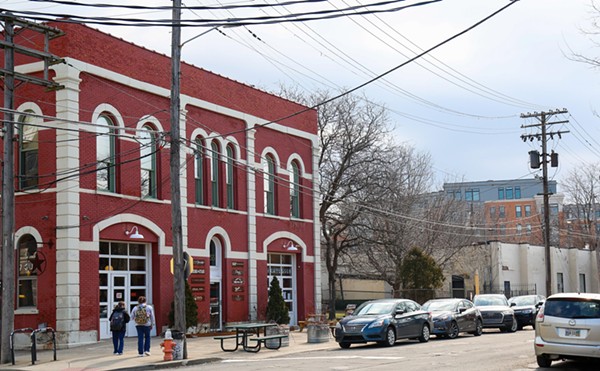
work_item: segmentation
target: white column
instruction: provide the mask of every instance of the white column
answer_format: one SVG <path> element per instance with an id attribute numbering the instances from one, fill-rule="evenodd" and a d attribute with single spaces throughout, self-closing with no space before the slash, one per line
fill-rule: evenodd
<path id="1" fill-rule="evenodd" d="M 256 224 L 256 177 L 254 169 L 256 168 L 255 159 L 255 129 L 247 130 L 247 141 L 246 145 L 247 151 L 247 194 L 248 216 L 248 300 L 250 320 L 257 320 L 258 301 L 257 296 L 257 255 L 256 251 L 257 247 Z"/>
<path id="2" fill-rule="evenodd" d="M 70 177 L 57 183 L 56 201 L 57 199 L 56 212 L 57 227 L 56 236 L 56 328 L 59 343 L 72 345 L 96 341 L 97 337 L 96 331 L 84 334 L 80 333 L 80 272 L 79 241 L 80 210 L 79 195 L 80 179 L 76 177 Z M 79 156 L 79 134 L 80 126 L 74 123 L 79 120 L 79 85 L 81 81 L 79 77 L 79 70 L 66 64 L 60 64 L 53 68 L 56 72 L 55 81 L 65 87 L 56 92 L 56 143 L 56 157 L 57 173 L 64 173 L 80 167 Z M 73 121 L 61 121 L 61 119 Z"/>
<path id="3" fill-rule="evenodd" d="M 313 169 L 312 184 L 313 191 L 312 195 L 313 199 L 313 215 L 314 241 L 314 303 L 315 313 L 322 313 L 321 303 L 322 305 L 321 268 L 321 235 L 319 214 L 320 196 L 318 189 L 318 185 L 320 181 L 319 172 L 319 160 L 320 150 L 318 141 L 318 137 L 312 140 L 312 165 Z"/>

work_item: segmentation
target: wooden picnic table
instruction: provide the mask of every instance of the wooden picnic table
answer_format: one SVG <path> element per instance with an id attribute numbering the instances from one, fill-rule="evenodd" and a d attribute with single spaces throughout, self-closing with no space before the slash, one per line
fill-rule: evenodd
<path id="1" fill-rule="evenodd" d="M 230 352 L 238 350 L 238 347 L 241 345 L 244 351 L 257 353 L 256 352 L 260 351 L 262 344 L 268 349 L 279 349 L 281 346 L 281 339 L 288 335 L 267 335 L 267 328 L 277 326 L 277 323 L 244 323 L 242 324 L 228 326 L 229 329 L 235 330 L 235 335 L 216 336 L 214 339 L 220 340 L 222 350 Z M 231 348 L 226 348 L 224 345 L 224 341 L 228 339 L 235 339 L 235 346 Z M 274 347 L 267 344 L 267 340 L 278 340 L 278 345 Z M 250 345 L 249 342 L 256 342 L 256 345 Z"/>

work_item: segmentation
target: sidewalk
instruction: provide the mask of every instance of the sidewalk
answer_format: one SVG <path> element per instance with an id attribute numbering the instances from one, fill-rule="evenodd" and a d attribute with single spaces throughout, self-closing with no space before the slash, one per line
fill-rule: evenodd
<path id="1" fill-rule="evenodd" d="M 246 352 L 240 349 L 234 352 L 223 352 L 220 347 L 220 340 L 214 340 L 212 336 L 192 338 L 187 339 L 187 348 L 188 356 L 187 360 L 164 361 L 160 343 L 164 340 L 158 336 L 151 339 L 151 356 L 137 357 L 137 337 L 125 338 L 124 354 L 120 356 L 113 355 L 112 339 L 103 340 L 94 344 L 66 349 L 57 349 L 57 360 L 53 361 L 53 350 L 38 350 L 36 365 L 31 365 L 31 354 L 29 350 L 15 352 L 15 365 L 9 364 L 0 365 L 0 370 L 34 370 L 39 371 L 50 370 L 54 371 L 97 370 L 147 370 L 169 368 L 185 365 L 193 365 L 220 361 L 226 359 L 239 359 L 248 358 L 255 359 L 268 358 L 317 350 L 336 349 L 338 345 L 330 335 L 329 342 L 321 343 L 307 343 L 307 332 L 290 331 L 289 346 L 276 350 L 262 349 L 257 353 Z"/>

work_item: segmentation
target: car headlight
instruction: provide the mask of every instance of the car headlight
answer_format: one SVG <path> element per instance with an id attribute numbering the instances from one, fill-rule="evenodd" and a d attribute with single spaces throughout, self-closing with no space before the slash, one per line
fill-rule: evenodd
<path id="1" fill-rule="evenodd" d="M 514 312 L 510 310 L 505 310 L 501 312 L 503 313 L 501 314 L 506 315 L 513 315 Z"/>
<path id="2" fill-rule="evenodd" d="M 531 309 L 527 309 L 520 312 L 524 314 L 529 314 L 533 313 L 533 310 Z"/>
<path id="3" fill-rule="evenodd" d="M 450 317 L 450 315 L 446 314 L 435 318 L 434 320 L 439 321 L 447 321 Z"/>
<path id="4" fill-rule="evenodd" d="M 378 327 L 382 327 L 384 324 L 384 320 L 382 319 L 380 319 L 373 322 L 368 326 L 372 328 Z"/>

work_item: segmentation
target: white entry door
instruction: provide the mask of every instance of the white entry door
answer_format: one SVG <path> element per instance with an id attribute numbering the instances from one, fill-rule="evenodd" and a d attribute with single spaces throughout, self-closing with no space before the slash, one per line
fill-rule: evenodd
<path id="1" fill-rule="evenodd" d="M 101 288 L 101 296 L 102 297 L 106 298 L 106 301 L 100 303 L 101 312 L 100 325 L 100 338 L 109 338 L 111 337 L 109 317 L 113 309 L 119 301 L 124 301 L 126 310 L 129 308 L 128 298 L 130 297 L 129 290 L 128 274 L 108 272 L 106 275 L 108 285 L 103 289 Z M 128 326 L 127 333 L 135 333 L 135 328 L 133 328 L 130 321 Z M 105 290 L 105 295 L 102 294 L 102 290 Z"/>

